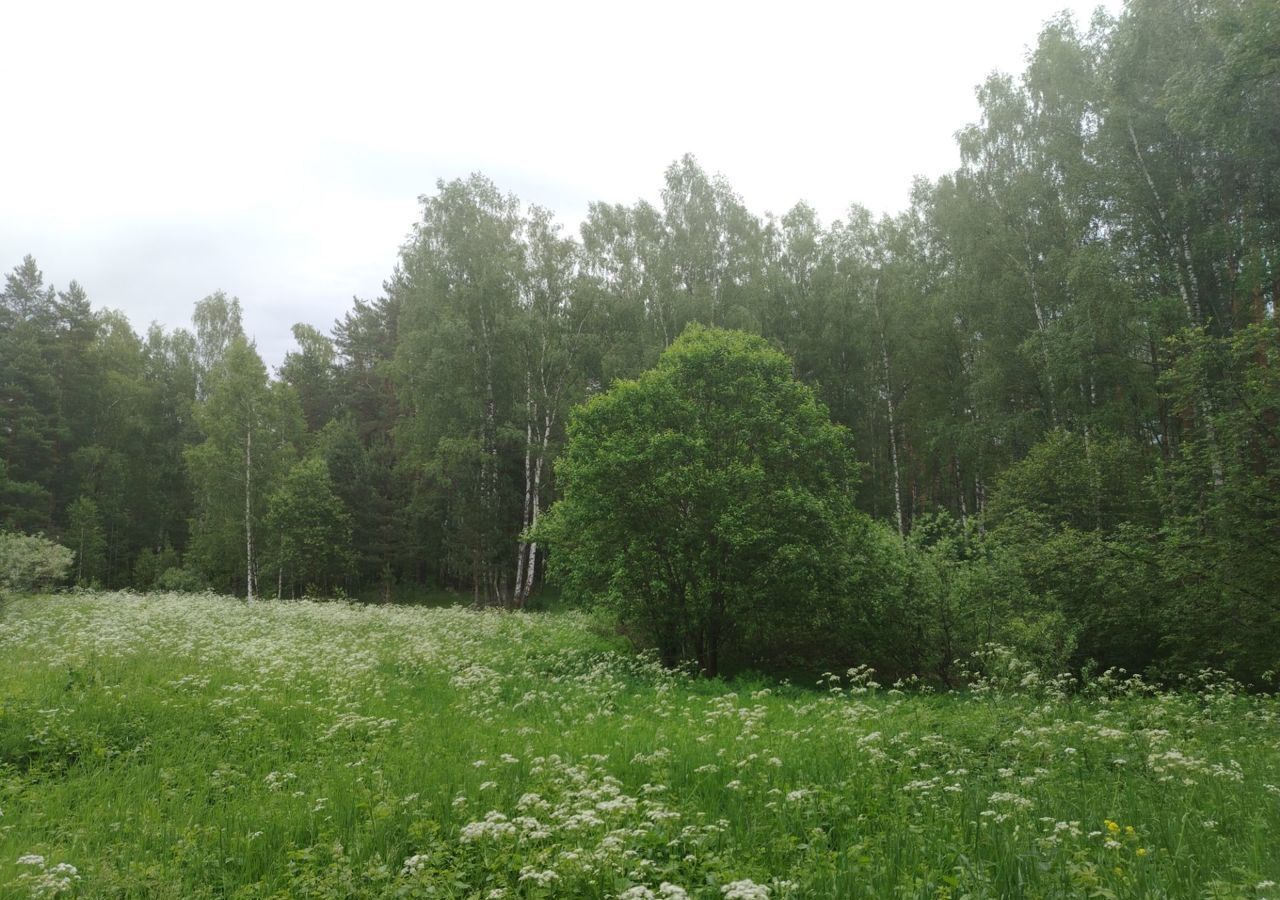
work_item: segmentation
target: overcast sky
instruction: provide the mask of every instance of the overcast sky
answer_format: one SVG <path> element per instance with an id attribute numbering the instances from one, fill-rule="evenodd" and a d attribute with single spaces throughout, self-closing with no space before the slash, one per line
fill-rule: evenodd
<path id="1" fill-rule="evenodd" d="M 826 2 L 748 2 L 416 3 L 66 3 L 30 0 L 0 8 L 0 116 L 0 269 L 8 271 L 30 252 L 57 287 L 78 279 L 96 306 L 122 309 L 140 332 L 153 319 L 168 327 L 188 324 L 192 303 L 219 288 L 242 299 L 248 330 L 271 365 L 291 347 L 290 324 L 303 320 L 327 330 L 356 296 L 376 296 L 417 213 L 417 196 L 433 192 L 436 180 L 481 171 L 524 200 L 551 208 L 574 233 L 590 201 L 657 200 L 664 167 L 686 151 L 726 178 L 755 212 L 782 212 L 804 198 L 829 222 L 855 200 L 880 213 L 903 208 L 914 176 L 936 177 L 958 164 L 953 133 L 978 114 L 973 89 L 992 69 L 1017 73 L 1044 19 L 1065 8 L 1086 24 L 1096 3 L 1055 0 L 830 0 Z"/>

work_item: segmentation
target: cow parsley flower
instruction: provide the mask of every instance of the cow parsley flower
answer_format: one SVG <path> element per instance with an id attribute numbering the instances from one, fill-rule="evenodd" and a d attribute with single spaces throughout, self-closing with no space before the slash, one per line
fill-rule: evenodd
<path id="1" fill-rule="evenodd" d="M 407 876 L 415 876 L 419 874 L 426 868 L 430 861 L 429 854 L 415 854 L 405 859 L 402 867 L 401 874 Z"/>
<path id="2" fill-rule="evenodd" d="M 758 884 L 748 878 L 725 885 L 721 888 L 725 900 L 769 900 L 770 894 L 767 886 Z"/>

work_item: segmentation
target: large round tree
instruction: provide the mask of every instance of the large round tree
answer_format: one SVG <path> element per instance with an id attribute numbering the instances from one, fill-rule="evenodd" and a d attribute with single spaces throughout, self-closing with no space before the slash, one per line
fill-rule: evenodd
<path id="1" fill-rule="evenodd" d="M 622 381 L 576 410 L 570 422 L 568 443 L 555 468 L 563 495 L 537 530 L 551 544 L 552 575 L 572 598 L 612 605 L 627 622 L 646 631 L 668 665 L 692 658 L 709 677 L 717 675 L 726 652 L 743 662 L 758 663 L 782 637 L 821 628 L 840 600 L 839 576 L 851 534 L 863 531 L 851 502 L 857 470 L 846 429 L 834 424 L 811 390 L 793 377 L 789 359 L 760 338 L 745 333 L 692 326 L 661 356 L 657 367 L 630 381 Z"/>

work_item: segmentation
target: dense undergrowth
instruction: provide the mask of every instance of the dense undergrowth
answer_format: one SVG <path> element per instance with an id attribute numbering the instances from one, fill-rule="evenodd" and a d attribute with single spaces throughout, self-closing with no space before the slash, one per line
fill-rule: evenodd
<path id="1" fill-rule="evenodd" d="M 816 687 L 700 681 L 629 653 L 609 630 L 582 613 L 526 614 L 315 603 L 245 603 L 208 595 L 84 594 L 8 601 L 0 618 L 0 896 L 171 897 L 646 897 L 1279 897 L 1280 703 L 1209 676 L 1171 693 L 1108 674 L 1082 686 L 1043 679 L 996 650 L 973 662 L 984 673 L 970 690 L 945 694 L 880 687 L 865 670 L 829 677 Z"/>

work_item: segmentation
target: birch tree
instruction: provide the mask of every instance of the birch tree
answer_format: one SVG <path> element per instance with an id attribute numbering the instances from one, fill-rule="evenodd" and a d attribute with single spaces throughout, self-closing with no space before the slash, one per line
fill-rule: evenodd
<path id="1" fill-rule="evenodd" d="M 293 390 L 282 384 L 269 382 L 264 364 L 254 348 L 241 337 L 232 341 L 209 386 L 207 399 L 197 406 L 194 414 L 205 439 L 185 452 L 195 491 L 196 511 L 191 525 L 193 554 L 208 575 L 242 587 L 249 602 L 258 595 L 257 583 L 260 527 L 267 499 L 302 434 L 301 414 Z"/>
<path id="2" fill-rule="evenodd" d="M 571 403 L 579 398 L 583 366 L 579 356 L 583 352 L 591 305 L 577 274 L 579 251 L 574 242 L 561 236 L 548 211 L 533 209 L 528 224 L 526 271 L 522 302 L 525 411 L 524 494 L 512 604 L 519 609 L 526 605 L 532 593 L 538 573 L 539 544 L 527 536 L 536 527 L 543 507 L 543 497 L 553 453 L 553 440 Z"/>
<path id="3" fill-rule="evenodd" d="M 516 409 L 524 406 L 524 379 L 515 331 L 525 263 L 520 205 L 514 197 L 501 194 L 489 180 L 477 175 L 465 181 L 439 182 L 436 196 L 422 198 L 423 216 L 401 258 L 400 270 L 389 287 L 401 308 L 401 330 L 394 371 L 404 417 L 397 431 L 400 443 L 436 507 L 449 572 L 459 580 L 468 580 L 476 604 L 506 603 L 513 591 L 510 564 L 520 518 L 512 484 L 523 449 L 513 437 L 526 431 Z"/>
<path id="4" fill-rule="evenodd" d="M 195 337 L 196 395 L 199 400 L 206 400 L 217 376 L 217 371 L 236 340 L 245 338 L 242 322 L 242 310 L 238 298 L 229 297 L 222 291 L 217 291 L 196 303 L 192 316 Z"/>

